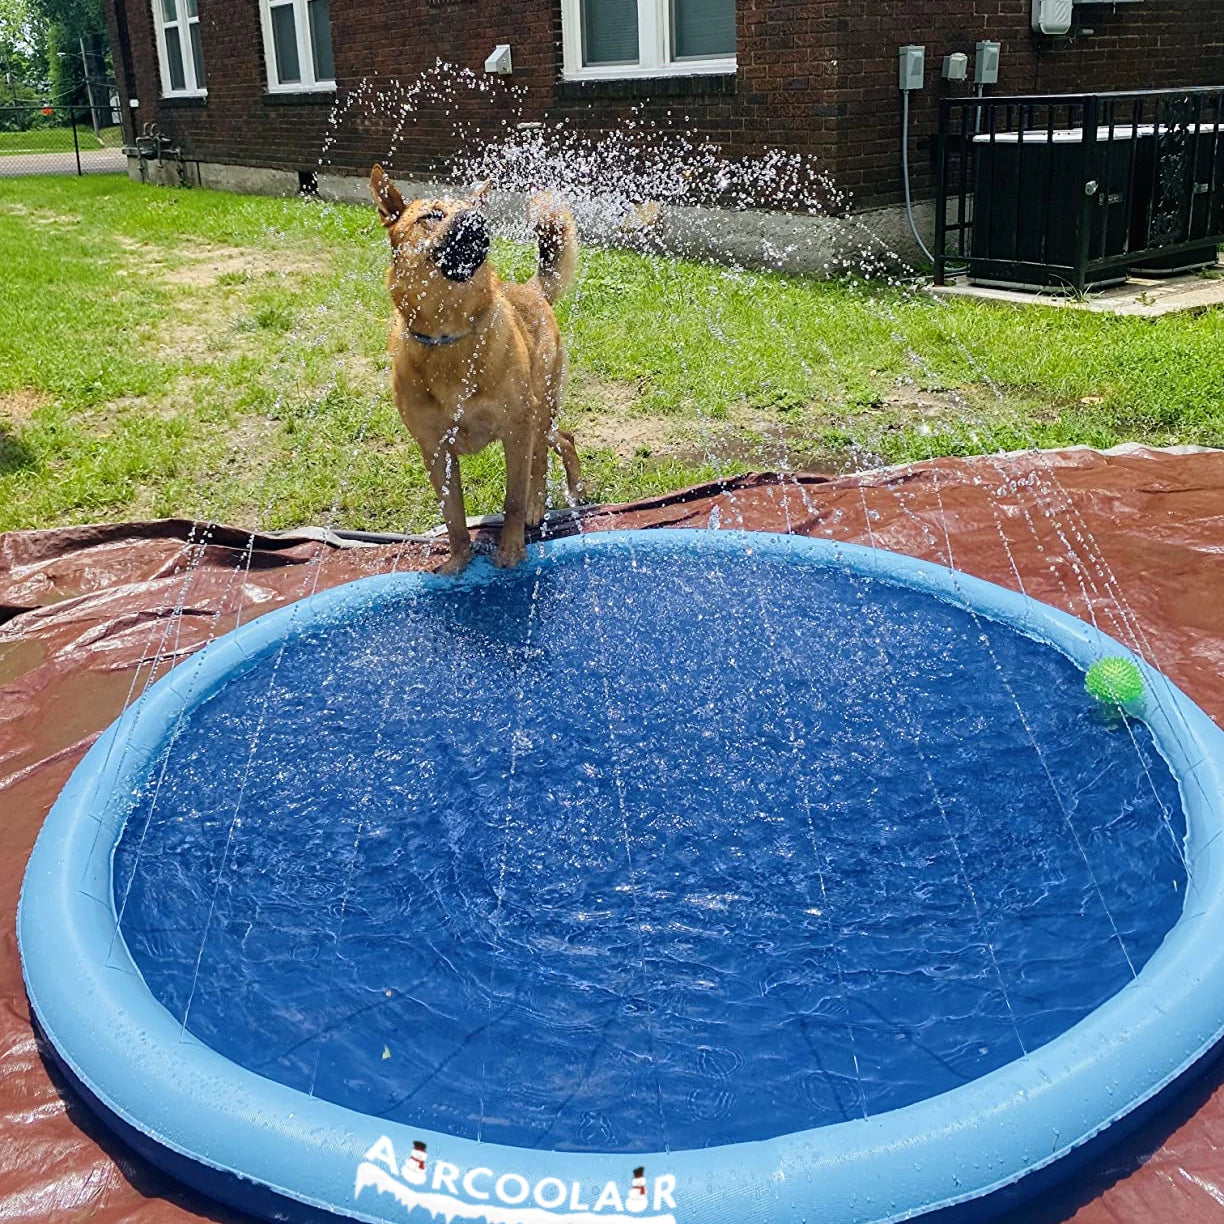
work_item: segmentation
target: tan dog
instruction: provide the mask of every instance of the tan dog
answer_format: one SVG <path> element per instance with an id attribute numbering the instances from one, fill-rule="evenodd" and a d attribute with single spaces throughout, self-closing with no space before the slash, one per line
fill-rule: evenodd
<path id="1" fill-rule="evenodd" d="M 515 566 L 525 553 L 525 526 L 539 526 L 546 508 L 549 447 L 561 455 L 571 499 L 578 500 L 583 489 L 574 436 L 556 427 L 563 369 L 562 339 L 551 307 L 572 283 L 577 263 L 577 239 L 571 213 L 547 196 L 534 197 L 530 209 L 539 249 L 536 275 L 526 283 L 503 283 L 488 262 L 489 233 L 479 206 L 483 190 L 470 200 L 405 200 L 378 164 L 369 179 L 372 194 L 391 243 L 393 260 L 386 279 L 394 305 L 389 342 L 392 388 L 399 414 L 418 444 L 442 508 L 451 553 L 443 572 L 459 572 L 471 555 L 458 459 L 500 439 L 506 457 L 505 517 L 495 561 L 502 566 Z"/>

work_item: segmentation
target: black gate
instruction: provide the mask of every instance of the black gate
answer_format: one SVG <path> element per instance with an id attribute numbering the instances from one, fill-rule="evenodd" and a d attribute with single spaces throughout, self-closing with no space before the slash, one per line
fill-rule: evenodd
<path id="1" fill-rule="evenodd" d="M 973 282 L 1030 287 L 1062 286 L 1081 291 L 1123 281 L 1130 275 L 1165 275 L 1215 264 L 1217 248 L 1224 243 L 1224 87 L 1074 95 L 951 98 L 941 100 L 937 155 L 935 283 L 963 269 Z"/>
<path id="2" fill-rule="evenodd" d="M 0 106 L 0 179 L 40 174 L 69 174 L 126 173 L 127 161 L 122 151 L 123 139 L 116 99 L 116 106 L 96 104 L 92 106 L 50 105 Z"/>

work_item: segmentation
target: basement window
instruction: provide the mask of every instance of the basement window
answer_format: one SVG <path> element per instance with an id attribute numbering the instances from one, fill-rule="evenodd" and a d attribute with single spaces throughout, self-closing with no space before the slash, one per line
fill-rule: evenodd
<path id="1" fill-rule="evenodd" d="M 163 96 L 206 96 L 206 89 L 197 0 L 153 0 L 153 9 L 157 31 L 158 54 Z"/>
<path id="2" fill-rule="evenodd" d="M 260 0 L 260 5 L 269 91 L 284 93 L 335 90 L 335 77 L 328 0 Z"/>
<path id="3" fill-rule="evenodd" d="M 562 0 L 563 68 L 565 79 L 588 80 L 723 73 L 735 71 L 735 0 Z"/>

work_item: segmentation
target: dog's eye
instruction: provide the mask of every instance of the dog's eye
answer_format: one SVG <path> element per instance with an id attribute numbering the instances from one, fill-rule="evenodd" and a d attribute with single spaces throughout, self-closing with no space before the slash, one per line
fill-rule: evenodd
<path id="1" fill-rule="evenodd" d="M 441 210 L 437 209 L 433 209 L 421 215 L 417 220 L 432 224 L 444 219 L 445 213 Z"/>

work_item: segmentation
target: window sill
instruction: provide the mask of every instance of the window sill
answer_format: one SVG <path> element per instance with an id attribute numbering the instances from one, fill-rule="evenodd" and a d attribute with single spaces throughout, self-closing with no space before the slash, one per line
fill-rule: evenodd
<path id="1" fill-rule="evenodd" d="M 736 75 L 734 71 L 675 74 L 648 76 L 596 77 L 563 79 L 556 83 L 557 98 L 570 100 L 681 97 L 713 95 L 733 95 L 736 91 Z"/>
<path id="2" fill-rule="evenodd" d="M 651 66 L 646 66 L 633 62 L 567 68 L 563 73 L 563 79 L 575 81 L 600 80 L 649 79 L 705 75 L 717 75 L 734 74 L 737 68 L 737 58 L 733 55 L 721 57 L 716 56 L 681 59 Z"/>
<path id="3" fill-rule="evenodd" d="M 207 92 L 192 94 L 176 94 L 162 95 L 158 100 L 158 106 L 164 108 L 180 109 L 201 108 L 207 105 Z"/>
<path id="4" fill-rule="evenodd" d="M 334 85 L 325 88 L 277 91 L 268 90 L 263 93 L 262 100 L 266 105 L 286 105 L 290 106 L 303 105 L 331 106 L 337 97 Z"/>

